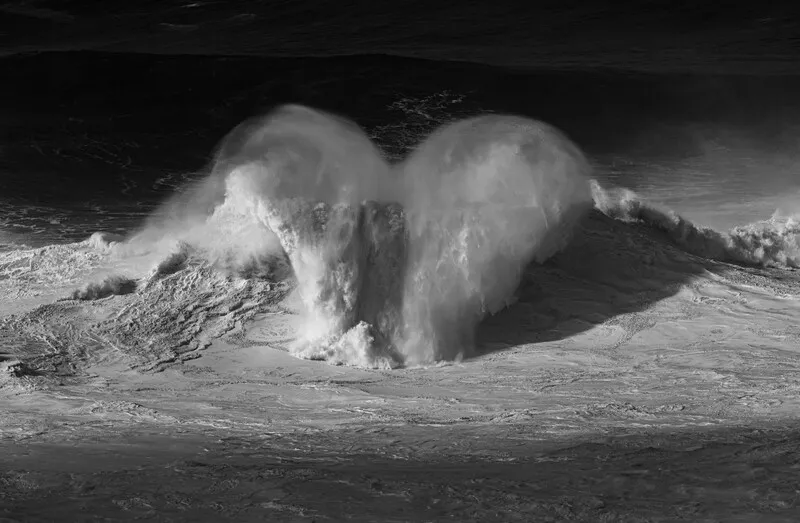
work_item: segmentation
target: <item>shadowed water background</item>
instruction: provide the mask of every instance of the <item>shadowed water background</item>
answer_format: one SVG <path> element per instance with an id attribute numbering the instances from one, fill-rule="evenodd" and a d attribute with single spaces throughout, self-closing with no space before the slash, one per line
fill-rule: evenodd
<path id="1" fill-rule="evenodd" d="M 0 86 L 0 124 L 4 138 L 0 152 L 0 226 L 5 236 L 31 245 L 82 240 L 95 231 L 130 232 L 162 201 L 192 179 L 201 178 L 220 139 L 242 120 L 282 103 L 303 103 L 345 115 L 359 123 L 391 159 L 399 159 L 439 124 L 481 112 L 507 112 L 533 117 L 557 126 L 587 152 L 602 185 L 627 187 L 654 203 L 664 205 L 703 225 L 722 229 L 770 218 L 777 209 L 785 216 L 797 211 L 798 189 L 797 133 L 800 107 L 793 94 L 800 85 L 800 76 L 766 76 L 670 75 L 623 72 L 533 71 L 382 56 L 295 59 L 212 57 L 175 57 L 80 52 L 13 56 L 2 59 L 3 76 L 15 79 Z"/>

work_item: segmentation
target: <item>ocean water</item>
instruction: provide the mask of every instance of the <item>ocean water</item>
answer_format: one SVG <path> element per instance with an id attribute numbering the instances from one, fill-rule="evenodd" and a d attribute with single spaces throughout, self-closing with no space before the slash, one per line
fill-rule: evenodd
<path id="1" fill-rule="evenodd" d="M 752 4 L 717 11 L 701 4 L 648 2 L 646 12 L 625 1 L 606 6 L 537 2 L 537 10 L 511 12 L 505 3 L 280 2 L 35 0 L 0 4 L 0 359 L 0 437 L 4 443 L 0 513 L 23 521 L 90 512 L 125 519 L 134 515 L 218 520 L 275 511 L 275 519 L 411 514 L 410 519 L 521 519 L 622 520 L 624 515 L 796 521 L 796 475 L 792 454 L 800 392 L 800 298 L 799 72 L 795 22 L 781 6 Z M 167 465 L 170 482 L 152 482 Z"/>
<path id="2" fill-rule="evenodd" d="M 73 297 L 101 297 L 136 288 L 137 278 L 116 274 L 136 264 L 183 267 L 198 254 L 218 267 L 244 274 L 277 274 L 291 264 L 310 319 L 304 330 L 317 333 L 294 351 L 302 356 L 378 367 L 459 358 L 473 340 L 450 338 L 455 333 L 471 333 L 476 322 L 510 304 L 528 261 L 543 262 L 569 242 L 581 209 L 590 207 L 614 219 L 645 224 L 687 252 L 711 260 L 792 269 L 800 263 L 797 217 L 800 212 L 797 133 L 800 128 L 799 76 L 780 74 L 779 59 L 768 75 L 645 67 L 609 68 L 609 64 L 579 65 L 466 61 L 451 49 L 451 60 L 398 57 L 402 45 L 385 54 L 342 56 L 238 56 L 163 54 L 182 50 L 159 44 L 156 54 L 141 42 L 138 49 L 88 50 L 15 53 L 0 60 L 3 76 L 16 80 L 0 85 L 3 139 L 0 157 L 0 240 L 6 285 L 35 265 L 57 275 L 92 269 L 96 280 Z M 98 260 L 111 252 L 117 261 L 101 270 Z M 475 56 L 504 55 L 500 44 Z M 364 312 L 367 302 L 397 304 Z M 58 256 L 74 261 L 81 269 L 63 268 Z M 193 41 L 191 35 L 169 41 L 183 46 Z M 388 292 L 391 281 L 405 282 Z"/>
<path id="3" fill-rule="evenodd" d="M 800 77 L 541 70 L 533 71 L 382 56 L 334 58 L 283 58 L 186 57 L 75 52 L 12 56 L 2 60 L 3 76 L 16 79 L 0 86 L 3 136 L 0 165 L 0 226 L 5 234 L 31 245 L 80 240 L 97 230 L 130 233 L 163 201 L 195 179 L 203 177 L 222 138 L 239 123 L 284 103 L 299 103 L 344 115 L 359 124 L 391 161 L 400 160 L 433 129 L 446 122 L 476 114 L 507 113 L 534 118 L 556 126 L 584 150 L 594 167 L 593 177 L 606 185 L 629 188 L 652 203 L 670 208 L 699 224 L 720 230 L 797 212 L 800 105 L 793 93 L 800 87 Z"/>
<path id="4" fill-rule="evenodd" d="M 116 2 L 39 0 L 35 2 L 5 3 L 0 8 L 4 23 L 0 54 L 54 50 L 85 50 L 182 55 L 300 57 L 387 54 L 437 60 L 452 60 L 490 64 L 504 67 L 578 69 L 607 68 L 671 73 L 798 74 L 795 37 L 800 23 L 790 2 L 754 5 L 704 5 L 656 1 L 643 6 L 632 1 L 601 5 L 578 1 L 544 1 L 512 11 L 504 4 L 474 0 L 463 2 L 408 0 L 387 5 L 360 0 L 343 3 L 320 1 L 226 3 L 214 0 L 183 0 Z"/>

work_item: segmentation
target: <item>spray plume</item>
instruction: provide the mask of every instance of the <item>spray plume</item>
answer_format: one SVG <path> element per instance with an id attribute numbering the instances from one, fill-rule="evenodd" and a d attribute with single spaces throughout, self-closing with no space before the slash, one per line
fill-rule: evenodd
<path id="1" fill-rule="evenodd" d="M 181 241 L 201 246 L 241 265 L 254 257 L 272 260 L 287 256 L 294 272 L 306 319 L 293 352 L 298 356 L 360 366 L 387 367 L 457 359 L 472 351 L 474 328 L 482 318 L 503 308 L 510 301 L 524 270 L 532 261 L 542 262 L 565 245 L 582 214 L 591 208 L 593 200 L 587 176 L 589 166 L 581 152 L 562 134 L 546 124 L 515 116 L 489 115 L 464 120 L 440 128 L 416 149 L 405 162 L 392 166 L 358 126 L 345 118 L 292 104 L 239 126 L 222 142 L 211 174 L 185 197 L 179 219 L 147 228 L 139 237 L 181 229 Z"/>

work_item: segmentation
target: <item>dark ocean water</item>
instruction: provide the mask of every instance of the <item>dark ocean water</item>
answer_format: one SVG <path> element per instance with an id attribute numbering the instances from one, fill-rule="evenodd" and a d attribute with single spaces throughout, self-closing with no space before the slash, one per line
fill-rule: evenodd
<path id="1" fill-rule="evenodd" d="M 784 7 L 711 10 L 688 3 L 678 10 L 654 1 L 646 11 L 624 2 L 605 8 L 547 2 L 532 10 L 474 2 L 451 4 L 410 1 L 385 8 L 373 3 L 305 2 L 227 3 L 221 2 L 139 2 L 119 4 L 44 1 L 0 4 L 0 77 L 11 80 L 0 83 L 0 229 L 6 237 L 32 244 L 81 240 L 96 230 L 131 231 L 166 198 L 205 173 L 218 142 L 238 123 L 282 103 L 301 103 L 342 114 L 357 121 L 391 158 L 398 159 L 440 123 L 482 112 L 509 112 L 541 119 L 557 126 L 585 150 L 595 165 L 595 177 L 606 185 L 627 187 L 696 221 L 721 229 L 800 210 L 799 134 L 800 80 L 796 57 L 796 18 Z"/>
<path id="2" fill-rule="evenodd" d="M 402 0 L 388 4 L 361 0 L 270 0 L 254 2 L 228 2 L 217 0 L 133 0 L 125 2 L 93 0 L 30 0 L 0 3 L 0 29 L 4 34 L 0 52 L 88 49 L 121 52 L 154 52 L 164 54 L 275 56 L 325 56 L 391 54 L 439 60 L 460 60 L 509 67 L 601 68 L 605 67 L 662 72 L 686 72 L 750 74 L 774 74 L 799 73 L 796 57 L 800 24 L 792 3 L 691 2 L 654 0 L 643 2 L 624 0 L 612 3 L 543 0 L 532 4 L 482 1 Z"/>

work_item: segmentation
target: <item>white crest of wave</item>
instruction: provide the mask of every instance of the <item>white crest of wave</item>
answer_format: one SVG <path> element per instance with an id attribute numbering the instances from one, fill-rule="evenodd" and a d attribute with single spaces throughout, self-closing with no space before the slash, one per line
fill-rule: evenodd
<path id="1" fill-rule="evenodd" d="M 777 214 L 768 220 L 735 227 L 726 233 L 699 226 L 671 211 L 646 202 L 629 189 L 605 189 L 592 179 L 592 191 L 596 208 L 614 218 L 641 222 L 666 233 L 669 238 L 690 253 L 714 260 L 772 267 L 800 267 L 800 223 L 797 216 L 781 216 Z"/>

